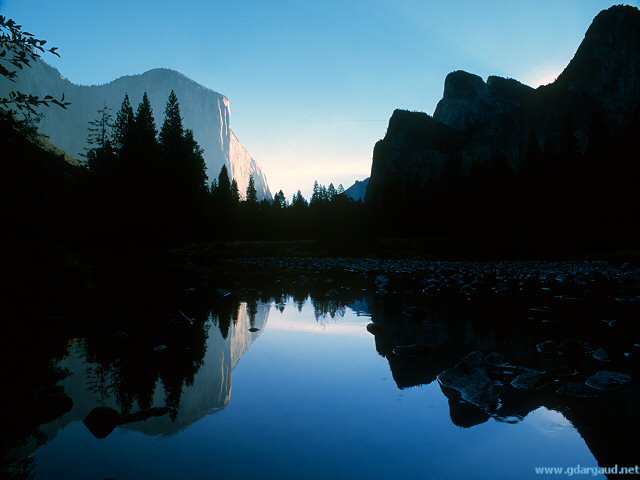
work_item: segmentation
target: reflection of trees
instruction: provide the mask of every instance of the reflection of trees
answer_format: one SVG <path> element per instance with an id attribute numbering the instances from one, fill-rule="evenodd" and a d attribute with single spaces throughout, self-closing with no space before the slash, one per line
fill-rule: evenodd
<path id="1" fill-rule="evenodd" d="M 227 339 L 229 335 L 230 327 L 232 323 L 236 324 L 239 318 L 240 300 L 234 297 L 220 302 L 215 306 L 215 310 L 211 312 L 212 323 L 219 328 L 223 338 Z"/>
<path id="2" fill-rule="evenodd" d="M 3 393 L 2 397 L 3 409 L 2 435 L 0 437 L 0 474 L 1 478 L 21 479 L 32 478 L 34 466 L 33 458 L 20 459 L 21 454 L 20 449 L 32 450 L 47 440 L 39 431 L 39 425 L 50 422 L 66 412 L 72 407 L 72 401 L 57 383 L 68 375 L 67 371 L 57 367 L 58 360 L 67 354 L 67 342 L 64 336 L 52 331 L 37 336 L 22 329 L 30 327 L 28 320 L 22 323 L 9 321 L 4 326 L 0 342 L 0 361 L 3 365 L 2 376 Z M 40 326 L 41 333 L 45 327 Z"/>
<path id="3" fill-rule="evenodd" d="M 201 367 L 205 352 L 208 327 L 205 322 L 207 318 L 205 312 L 199 312 L 190 322 L 183 318 L 176 318 L 162 326 L 146 327 L 127 335 L 122 333 L 99 339 L 95 338 L 86 340 L 85 353 L 87 363 L 92 364 L 87 373 L 91 390 L 99 394 L 103 401 L 113 397 L 122 415 L 129 414 L 136 404 L 141 409 L 150 409 L 158 380 L 162 383 L 166 395 L 165 400 L 167 406 L 178 408 L 183 387 L 193 384 L 194 375 Z"/>
<path id="4" fill-rule="evenodd" d="M 311 301 L 314 309 L 315 320 L 321 323 L 328 316 L 332 319 L 339 317 L 344 317 L 346 309 L 346 305 L 338 298 L 337 293 L 331 293 L 320 298 L 315 297 L 311 297 Z"/>

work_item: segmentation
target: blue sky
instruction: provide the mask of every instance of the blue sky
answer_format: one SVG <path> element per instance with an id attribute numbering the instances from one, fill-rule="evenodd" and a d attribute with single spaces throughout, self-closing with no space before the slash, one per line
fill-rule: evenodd
<path id="1" fill-rule="evenodd" d="M 231 99 L 231 127 L 264 169 L 273 192 L 282 188 L 289 197 L 299 188 L 308 195 L 314 181 L 348 185 L 369 175 L 373 146 L 385 133 L 388 120 L 395 107 L 432 113 L 442 94 L 445 75 L 458 68 L 486 77 L 492 74 L 515 78 L 534 86 L 553 81 L 572 57 L 596 13 L 618 2 L 596 0 L 386 0 L 223 0 L 105 0 L 0 0 L 0 11 L 59 48 L 61 59 L 47 59 L 75 84 L 101 84 L 123 75 L 141 73 L 155 67 L 173 68 Z"/>

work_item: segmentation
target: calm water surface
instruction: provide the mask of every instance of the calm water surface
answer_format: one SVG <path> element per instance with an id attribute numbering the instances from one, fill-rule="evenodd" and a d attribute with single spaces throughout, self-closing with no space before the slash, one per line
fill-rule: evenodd
<path id="1" fill-rule="evenodd" d="M 374 309 L 365 299 L 341 305 L 287 297 L 276 301 L 236 302 L 228 318 L 214 311 L 198 324 L 199 335 L 176 340 L 175 334 L 153 339 L 156 344 L 135 345 L 139 351 L 133 356 L 109 353 L 118 345 L 133 341 L 124 335 L 108 337 L 106 346 L 79 339 L 69 343 L 68 354 L 58 365 L 70 374 L 59 382 L 73 402 L 72 409 L 54 421 L 39 427 L 46 440 L 35 451 L 31 468 L 37 479 L 95 479 L 326 478 L 453 478 L 468 479 L 505 478 L 540 478 L 534 471 L 534 466 L 595 466 L 599 465 L 579 432 L 563 414 L 541 404 L 526 408 L 522 415 L 511 418 L 484 418 L 464 420 L 464 413 L 454 411 L 435 378 L 438 372 L 454 365 L 469 349 L 469 345 L 419 361 L 399 360 L 388 352 L 395 340 L 378 339 L 365 330 Z M 92 409 L 105 405 L 122 414 L 167 405 L 177 408 L 168 414 L 118 425 L 104 438 L 96 438 L 83 422 Z M 443 329 L 437 317 L 422 323 L 420 329 L 427 330 L 432 345 L 447 343 L 448 338 L 466 338 L 465 342 L 510 343 L 504 340 L 483 338 L 466 321 Z M 145 377 L 145 372 L 155 369 L 155 374 Z"/>

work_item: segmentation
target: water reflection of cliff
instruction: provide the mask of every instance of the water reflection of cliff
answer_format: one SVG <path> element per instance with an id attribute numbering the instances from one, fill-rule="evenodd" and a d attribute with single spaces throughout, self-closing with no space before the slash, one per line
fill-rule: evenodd
<path id="1" fill-rule="evenodd" d="M 219 328 L 204 328 L 203 333 L 204 346 L 202 350 L 203 356 L 194 363 L 195 368 L 186 368 L 182 372 L 172 360 L 160 359 L 160 366 L 172 366 L 159 374 L 152 389 L 153 395 L 150 402 L 138 403 L 137 408 L 146 408 L 166 405 L 177 408 L 176 415 L 168 415 L 126 425 L 126 427 L 154 435 L 162 434 L 167 435 L 175 433 L 204 417 L 225 408 L 230 401 L 232 385 L 231 372 L 261 332 L 249 330 L 253 328 L 264 329 L 268 315 L 269 307 L 252 302 L 244 302 L 232 309 L 231 317 L 222 313 L 212 314 L 206 327 L 212 325 Z M 79 385 L 64 388 L 72 398 L 82 398 L 85 407 L 77 410 L 79 418 L 85 418 L 89 408 L 101 402 L 116 409 L 122 407 L 114 396 L 103 400 L 95 395 L 87 386 L 87 379 L 82 373 L 83 361 L 79 361 L 74 374 L 68 378 L 70 383 L 75 376 Z M 151 357 L 160 357 L 171 354 L 168 348 L 150 353 Z M 195 348 L 186 345 L 186 349 Z M 68 368 L 73 373 L 75 369 Z"/>
<path id="2" fill-rule="evenodd" d="M 376 352 L 387 359 L 393 377 L 399 389 L 425 385 L 437 380 L 439 374 L 454 367 L 470 352 L 489 354 L 491 359 L 503 358 L 506 367 L 491 367 L 487 377 L 496 385 L 497 408 L 481 408 L 461 399 L 460 395 L 445 388 L 443 392 L 449 399 L 451 422 L 461 427 L 472 427 L 492 419 L 499 422 L 516 423 L 541 406 L 559 412 L 573 424 L 601 466 L 624 465 L 637 465 L 640 440 L 637 433 L 640 426 L 640 386 L 637 380 L 638 364 L 634 353 L 628 353 L 630 338 L 623 322 L 617 322 L 617 331 L 598 317 L 583 313 L 577 317 L 572 317 L 571 311 L 550 323 L 497 308 L 485 310 L 447 304 L 417 306 L 405 297 L 388 297 L 371 295 L 365 309 L 373 317 Z M 621 371 L 633 381 L 609 390 L 590 390 L 594 397 L 582 398 L 583 390 L 562 394 L 557 393 L 559 388 L 567 384 L 580 386 L 590 375 L 603 370 Z M 539 352 L 535 345 L 545 340 L 557 343 L 568 338 L 568 345 L 589 345 L 587 351 L 546 354 Z M 428 354 L 408 358 L 392 353 L 397 345 L 421 344 L 428 347 Z M 536 385 L 514 388 L 510 383 L 519 370 L 537 375 L 543 380 Z M 593 357 L 592 352 L 599 345 L 606 345 L 611 358 L 604 361 Z M 509 376 L 500 375 L 500 370 L 509 372 Z M 575 372 L 563 378 L 567 371 Z"/>
<path id="3" fill-rule="evenodd" d="M 158 337 L 166 343 L 153 345 L 128 336 L 122 332 L 117 332 L 103 340 L 80 340 L 73 342 L 66 357 L 59 362 L 59 367 L 69 373 L 59 384 L 73 401 L 72 409 L 54 421 L 40 427 L 40 434 L 50 441 L 60 429 L 72 422 L 84 420 L 95 407 L 109 407 L 122 414 L 163 406 L 176 407 L 172 413 L 122 425 L 123 427 L 143 432 L 150 435 L 173 435 L 204 417 L 225 408 L 231 400 L 232 382 L 232 371 L 266 325 L 270 306 L 253 301 L 239 303 L 231 302 L 204 320 L 190 317 L 177 319 L 173 327 Z"/>
<path id="4" fill-rule="evenodd" d="M 169 414 L 121 425 L 151 435 L 170 435 L 227 406 L 231 399 L 232 371 L 266 325 L 269 309 L 301 308 L 310 299 L 318 322 L 337 321 L 349 311 L 371 317 L 377 333 L 372 338 L 377 354 L 385 358 L 398 388 L 403 389 L 432 383 L 444 371 L 454 366 L 471 351 L 499 354 L 513 364 L 542 371 L 550 368 L 549 360 L 536 351 L 536 344 L 550 337 L 563 338 L 572 335 L 606 342 L 613 355 L 617 344 L 628 335 L 624 333 L 611 337 L 611 332 L 623 328 L 623 317 L 615 328 L 581 315 L 579 329 L 567 319 L 550 323 L 533 322 L 510 310 L 428 302 L 417 294 L 382 294 L 323 279 L 316 281 L 301 276 L 290 286 L 274 281 L 258 290 L 244 290 L 217 300 L 212 311 L 207 307 L 175 312 L 161 325 L 147 322 L 141 327 L 75 342 L 59 365 L 71 374 L 59 382 L 73 402 L 72 409 L 54 421 L 39 427 L 44 441 L 53 438 L 59 430 L 71 422 L 83 420 L 96 406 L 105 406 L 125 415 L 156 407 L 173 407 Z M 637 461 L 640 393 L 636 381 L 630 386 L 589 399 L 563 397 L 548 389 L 502 399 L 500 412 L 488 412 L 455 398 L 449 398 L 451 422 L 469 428 L 489 420 L 516 422 L 541 406 L 560 412 L 572 422 L 602 466 L 632 464 Z M 392 353 L 396 345 L 426 344 L 431 352 L 427 355 L 407 359 Z M 596 360 L 579 357 L 575 368 L 589 368 Z M 24 451 L 23 457 L 35 450 L 37 443 L 31 442 Z M 632 356 L 626 363 L 631 363 L 634 377 L 638 366 Z M 616 356 L 610 368 L 620 367 Z"/>

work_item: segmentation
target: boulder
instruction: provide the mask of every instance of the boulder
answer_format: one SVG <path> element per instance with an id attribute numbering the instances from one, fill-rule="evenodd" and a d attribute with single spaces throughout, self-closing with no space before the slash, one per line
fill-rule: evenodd
<path id="1" fill-rule="evenodd" d="M 584 383 L 588 386 L 600 390 L 613 390 L 625 384 L 629 383 L 632 379 L 630 375 L 618 372 L 604 370 L 600 370 L 595 374 L 587 379 Z"/>
<path id="2" fill-rule="evenodd" d="M 383 332 L 384 330 L 381 326 L 373 322 L 366 325 L 366 328 L 368 332 L 374 335 L 377 335 Z"/>
<path id="3" fill-rule="evenodd" d="M 553 382 L 553 378 L 549 375 L 543 372 L 532 371 L 528 372 L 522 373 L 511 381 L 511 385 L 518 390 L 526 392 L 543 388 Z"/>
<path id="4" fill-rule="evenodd" d="M 601 362 L 611 362 L 611 360 L 608 354 L 605 349 L 601 347 L 595 350 L 592 355 L 595 359 Z"/>
<path id="5" fill-rule="evenodd" d="M 454 367 L 448 369 L 438 375 L 438 380 L 442 386 L 455 390 L 460 393 L 462 399 L 482 409 L 491 411 L 497 407 L 498 401 L 498 396 L 495 390 L 493 383 L 488 374 L 489 367 L 489 363 L 484 355 L 480 351 L 475 351 L 470 353 L 465 357 Z"/>

